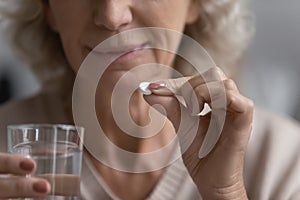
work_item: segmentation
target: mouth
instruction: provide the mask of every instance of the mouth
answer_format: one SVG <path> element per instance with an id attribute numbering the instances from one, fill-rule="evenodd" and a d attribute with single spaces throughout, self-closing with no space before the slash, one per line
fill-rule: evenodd
<path id="1" fill-rule="evenodd" d="M 113 61 L 113 63 L 123 63 L 132 59 L 136 56 L 137 56 L 146 49 L 150 49 L 148 48 L 150 47 L 148 43 L 142 43 L 144 44 L 132 45 L 126 45 L 115 47 L 97 47 L 92 49 L 90 48 L 89 47 L 90 51 L 91 52 L 101 56 L 101 58 L 106 59 Z"/>

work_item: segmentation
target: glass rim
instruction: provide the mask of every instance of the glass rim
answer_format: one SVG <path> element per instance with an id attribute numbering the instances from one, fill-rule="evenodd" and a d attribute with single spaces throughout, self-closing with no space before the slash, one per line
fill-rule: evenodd
<path id="1" fill-rule="evenodd" d="M 47 128 L 52 129 L 50 128 L 65 130 L 75 130 L 80 132 L 80 134 L 83 134 L 84 130 L 84 127 L 70 124 L 60 124 L 42 123 L 30 123 L 26 124 L 27 123 L 23 124 L 12 124 L 7 126 L 7 129 L 10 130 L 15 130 L 20 129 L 31 130 L 41 128 Z"/>

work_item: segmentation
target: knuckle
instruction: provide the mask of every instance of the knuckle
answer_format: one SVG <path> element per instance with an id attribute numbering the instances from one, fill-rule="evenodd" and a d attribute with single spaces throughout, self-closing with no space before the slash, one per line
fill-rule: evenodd
<path id="1" fill-rule="evenodd" d="M 5 155 L 1 156 L 0 164 L 1 163 L 0 167 L 0 171 L 4 172 L 8 172 L 8 171 L 11 167 L 9 166 L 11 166 L 10 162 L 11 164 L 11 160 L 10 156 L 6 155 Z"/>
<path id="2" fill-rule="evenodd" d="M 236 85 L 234 81 L 235 80 L 229 79 L 227 79 L 223 81 L 225 88 L 230 89 L 236 89 Z"/>
<path id="3" fill-rule="evenodd" d="M 25 196 L 29 191 L 28 190 L 29 187 L 25 178 L 15 177 L 9 177 L 11 178 L 7 178 L 0 180 L 0 198 L 3 197 L 13 198 Z"/>
<path id="4" fill-rule="evenodd" d="M 26 181 L 21 179 L 19 180 L 14 182 L 14 184 L 12 188 L 13 188 L 13 191 L 16 191 L 20 194 L 25 194 L 27 190 L 28 186 L 26 185 Z"/>
<path id="5" fill-rule="evenodd" d="M 0 172 L 5 173 L 14 173 L 18 174 L 21 173 L 21 170 L 19 165 L 22 158 L 21 156 L 8 154 L 5 154 L 0 157 Z"/>
<path id="6" fill-rule="evenodd" d="M 221 69 L 219 67 L 215 66 L 211 68 L 211 71 L 217 73 L 221 72 Z"/>
<path id="7" fill-rule="evenodd" d="M 230 102 L 235 103 L 237 100 L 237 98 L 234 92 L 230 91 L 227 92 L 227 97 Z"/>
<path id="8" fill-rule="evenodd" d="M 219 76 L 223 75 L 223 71 L 218 67 L 212 67 L 210 70 L 210 72 L 214 75 L 218 75 Z"/>
<path id="9" fill-rule="evenodd" d="M 254 101 L 250 99 L 247 100 L 248 109 L 253 110 L 254 108 Z"/>
<path id="10" fill-rule="evenodd" d="M 206 96 L 206 94 L 208 91 L 207 92 L 208 89 L 206 85 L 201 85 L 203 86 L 199 86 L 195 88 L 195 93 L 198 98 L 204 98 L 202 97 Z"/>

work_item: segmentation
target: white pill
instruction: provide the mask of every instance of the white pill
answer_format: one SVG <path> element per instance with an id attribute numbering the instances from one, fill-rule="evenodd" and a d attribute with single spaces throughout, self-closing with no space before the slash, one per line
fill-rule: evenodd
<path id="1" fill-rule="evenodd" d="M 151 95 L 152 93 L 152 91 L 148 88 L 150 84 L 150 82 L 142 82 L 139 84 L 139 88 L 140 92 L 144 94 L 145 95 Z"/>

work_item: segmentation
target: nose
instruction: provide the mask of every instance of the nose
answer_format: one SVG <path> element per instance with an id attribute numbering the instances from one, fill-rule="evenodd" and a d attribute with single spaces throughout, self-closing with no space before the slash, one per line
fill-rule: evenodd
<path id="1" fill-rule="evenodd" d="M 128 0 L 120 0 L 122 1 L 116 0 L 100 0 L 95 12 L 94 19 L 96 25 L 99 26 L 105 27 L 107 29 L 111 31 L 116 31 L 127 25 L 131 23 L 133 19 L 133 16 L 131 10 L 130 4 Z"/>

